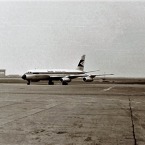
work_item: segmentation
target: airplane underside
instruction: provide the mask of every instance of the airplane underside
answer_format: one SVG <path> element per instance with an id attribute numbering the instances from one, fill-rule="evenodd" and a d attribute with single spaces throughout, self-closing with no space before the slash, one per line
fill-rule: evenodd
<path id="1" fill-rule="evenodd" d="M 61 81 L 62 85 L 68 85 L 68 82 L 63 81 L 59 79 L 56 79 L 52 80 L 48 80 L 48 85 L 54 85 L 54 82 L 52 81 L 56 80 L 54 81 L 58 80 L 56 81 Z M 27 85 L 30 85 L 32 81 L 33 82 L 39 82 L 41 80 L 27 80 Z"/>

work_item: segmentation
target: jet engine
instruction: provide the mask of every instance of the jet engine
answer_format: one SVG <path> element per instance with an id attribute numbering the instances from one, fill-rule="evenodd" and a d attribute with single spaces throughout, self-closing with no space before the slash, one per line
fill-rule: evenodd
<path id="1" fill-rule="evenodd" d="M 66 77 L 62 78 L 61 77 L 61 82 L 71 82 L 71 79 Z"/>
<path id="2" fill-rule="evenodd" d="M 93 78 L 89 76 L 88 76 L 84 78 L 83 77 L 83 81 L 88 82 L 92 82 L 93 80 Z"/>

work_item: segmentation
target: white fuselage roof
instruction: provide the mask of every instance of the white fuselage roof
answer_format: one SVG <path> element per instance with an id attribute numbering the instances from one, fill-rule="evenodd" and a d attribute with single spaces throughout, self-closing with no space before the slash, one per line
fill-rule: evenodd
<path id="1" fill-rule="evenodd" d="M 28 70 L 27 73 L 85 73 L 83 71 L 71 69 L 36 69 L 32 70 Z"/>

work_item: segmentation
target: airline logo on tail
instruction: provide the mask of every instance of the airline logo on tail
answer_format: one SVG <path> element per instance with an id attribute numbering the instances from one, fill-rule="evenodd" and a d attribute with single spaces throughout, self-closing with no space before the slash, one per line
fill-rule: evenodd
<path id="1" fill-rule="evenodd" d="M 77 70 L 83 71 L 84 69 L 85 56 L 84 54 L 81 58 L 81 59 L 77 67 Z"/>
<path id="2" fill-rule="evenodd" d="M 80 60 L 79 64 L 78 65 L 78 66 L 83 67 L 84 67 L 84 60 Z"/>

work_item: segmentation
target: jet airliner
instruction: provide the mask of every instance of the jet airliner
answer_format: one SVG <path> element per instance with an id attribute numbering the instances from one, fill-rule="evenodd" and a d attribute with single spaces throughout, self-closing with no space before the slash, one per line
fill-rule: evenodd
<path id="1" fill-rule="evenodd" d="M 80 60 L 76 69 L 71 70 L 69 69 L 70 70 L 64 69 L 48 69 L 50 70 L 44 69 L 42 69 L 38 70 L 40 69 L 31 70 L 27 71 L 22 77 L 22 79 L 27 80 L 27 85 L 30 85 L 31 82 L 36 82 L 42 80 L 48 80 L 48 85 L 54 85 L 54 84 L 53 80 L 54 81 L 56 80 L 61 81 L 62 85 L 68 85 L 69 81 L 70 83 L 72 79 L 79 78 L 83 78 L 83 81 L 88 82 L 92 82 L 95 77 L 95 76 L 99 76 L 101 75 L 89 75 L 88 72 L 85 72 L 84 69 L 85 55 L 83 55 Z"/>

